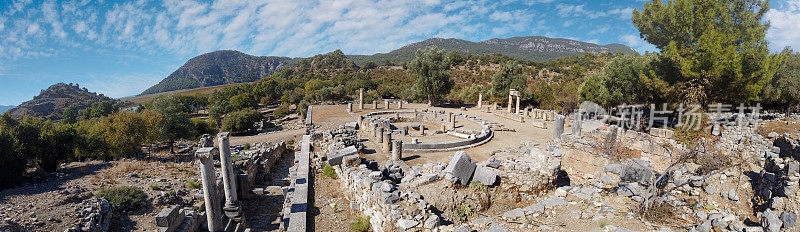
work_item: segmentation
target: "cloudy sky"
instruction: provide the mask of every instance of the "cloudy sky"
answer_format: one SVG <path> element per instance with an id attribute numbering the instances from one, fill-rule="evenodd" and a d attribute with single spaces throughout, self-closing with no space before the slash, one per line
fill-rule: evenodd
<path id="1" fill-rule="evenodd" d="M 164 78 L 190 58 L 204 53 L 222 49 L 232 49 L 255 55 L 304 57 L 341 49 L 347 54 L 370 54 L 388 51 L 432 37 L 458 38 L 472 41 L 534 35 L 574 39 L 601 44 L 617 43 L 626 44 L 641 52 L 654 50 L 653 46 L 639 39 L 638 30 L 630 23 L 631 12 L 644 3 L 636 0 L 622 1 L 510 0 L 504 1 L 472 0 L 447 1 L 439 0 L 319 0 L 206 0 L 202 1 L 156 0 L 127 1 L 93 0 L 64 1 L 0 0 L 0 105 L 15 105 L 28 100 L 55 82 L 77 83 L 93 91 L 116 97 L 135 95 Z M 772 0 L 772 8 L 766 17 L 772 24 L 768 37 L 773 51 L 779 51 L 786 46 L 800 47 L 800 0 Z"/>

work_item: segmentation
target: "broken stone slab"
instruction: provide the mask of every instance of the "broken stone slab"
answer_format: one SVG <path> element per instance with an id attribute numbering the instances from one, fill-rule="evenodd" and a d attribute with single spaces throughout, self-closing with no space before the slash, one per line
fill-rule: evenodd
<path id="1" fill-rule="evenodd" d="M 431 215 L 424 223 L 424 228 L 431 229 L 432 229 L 439 226 L 441 223 L 439 216 L 434 214 L 435 215 Z"/>
<path id="2" fill-rule="evenodd" d="M 354 146 L 348 146 L 333 153 L 328 156 L 328 163 L 330 166 L 334 166 L 342 164 L 343 162 L 344 157 L 348 156 L 357 155 L 358 153 L 358 149 Z"/>
<path id="3" fill-rule="evenodd" d="M 498 168 L 501 166 L 501 162 L 500 160 L 495 158 L 496 157 L 490 157 L 487 162 L 487 166 L 490 167 L 497 169 Z"/>
<path id="4" fill-rule="evenodd" d="M 493 185 L 497 182 L 498 176 L 494 171 L 488 168 L 480 166 L 477 166 L 475 170 L 473 175 L 473 179 L 480 181 L 483 184 L 489 186 Z"/>
<path id="5" fill-rule="evenodd" d="M 560 206 L 564 206 L 567 204 L 563 197 L 551 197 L 539 202 L 547 208 L 550 208 Z"/>
<path id="6" fill-rule="evenodd" d="M 453 231 L 456 232 L 472 232 L 472 230 L 468 224 L 463 224 L 459 226 Z"/>
<path id="7" fill-rule="evenodd" d="M 463 151 L 458 151 L 451 159 L 449 165 L 445 168 L 444 172 L 450 173 L 455 177 L 457 181 L 464 185 L 468 185 L 474 173 L 477 166 L 471 159 L 467 153 Z"/>
<path id="8" fill-rule="evenodd" d="M 485 231 L 488 232 L 508 232 L 510 231 L 501 226 L 497 224 L 493 223 L 492 223 L 488 230 Z"/>
<path id="9" fill-rule="evenodd" d="M 413 228 L 419 224 L 417 221 L 405 219 L 400 219 L 396 224 L 397 228 L 403 231 L 409 230 L 409 229 Z"/>
<path id="10" fill-rule="evenodd" d="M 177 230 L 181 225 L 185 216 L 181 210 L 179 206 L 171 206 L 163 209 L 156 217 L 156 223 L 159 228 L 159 232 L 173 232 Z"/>
<path id="11" fill-rule="evenodd" d="M 797 221 L 798 216 L 794 213 L 788 212 L 783 212 L 782 214 L 781 212 L 780 219 L 781 219 L 783 228 L 789 228 L 795 226 Z"/>
<path id="12" fill-rule="evenodd" d="M 767 209 L 767 210 L 763 212 L 760 221 L 764 231 L 769 232 L 779 232 L 782 225 L 782 222 L 780 218 L 773 211 L 769 209 Z"/>
<path id="13" fill-rule="evenodd" d="M 524 212 L 525 210 L 526 215 L 531 214 L 539 214 L 544 213 L 545 207 L 544 205 L 540 203 L 536 203 L 536 204 L 523 208 Z"/>
<path id="14" fill-rule="evenodd" d="M 507 218 L 520 218 L 525 216 L 524 210 L 520 208 L 516 208 L 506 212 L 502 215 L 502 217 Z"/>

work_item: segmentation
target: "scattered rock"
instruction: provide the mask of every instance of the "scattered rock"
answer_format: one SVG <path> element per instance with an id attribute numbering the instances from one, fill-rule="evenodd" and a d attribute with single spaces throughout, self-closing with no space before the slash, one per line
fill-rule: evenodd
<path id="1" fill-rule="evenodd" d="M 793 227 L 796 223 L 797 219 L 797 215 L 795 213 L 787 212 L 783 212 L 782 214 L 781 212 L 780 218 L 782 222 L 783 228 L 788 228 Z"/>
<path id="2" fill-rule="evenodd" d="M 405 219 L 401 219 L 397 221 L 396 225 L 398 229 L 403 230 L 403 231 L 408 230 L 418 225 L 419 224 L 417 221 Z"/>

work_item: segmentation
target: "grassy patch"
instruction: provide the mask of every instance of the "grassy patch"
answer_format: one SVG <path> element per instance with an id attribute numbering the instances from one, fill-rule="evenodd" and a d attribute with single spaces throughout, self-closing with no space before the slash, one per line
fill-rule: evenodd
<path id="1" fill-rule="evenodd" d="M 660 223 L 666 223 L 671 221 L 676 218 L 677 215 L 676 208 L 666 203 L 653 203 L 648 206 L 644 205 L 640 206 L 638 210 L 638 214 L 644 219 L 651 222 Z"/>
<path id="2" fill-rule="evenodd" d="M 326 163 L 324 167 L 323 168 L 323 173 L 324 175 L 330 177 L 328 178 L 336 179 L 337 177 L 337 175 L 335 171 L 330 165 Z"/>
<path id="3" fill-rule="evenodd" d="M 185 185 L 186 185 L 187 188 L 194 189 L 199 189 L 202 185 L 202 183 L 200 181 L 188 180 Z"/>
<path id="4" fill-rule="evenodd" d="M 161 186 L 155 183 L 151 184 L 149 185 L 151 186 L 149 186 L 151 190 L 158 191 L 162 189 Z"/>
<path id="5" fill-rule="evenodd" d="M 358 217 L 352 222 L 351 226 L 351 230 L 355 232 L 366 232 L 370 230 L 370 221 L 369 223 L 370 217 L 368 216 L 363 216 L 363 215 Z"/>
<path id="6" fill-rule="evenodd" d="M 470 188 L 476 191 L 486 191 L 488 190 L 487 186 L 486 186 L 480 182 L 476 180 L 472 180 L 469 185 Z"/>
<path id="7" fill-rule="evenodd" d="M 147 195 L 140 189 L 130 186 L 126 186 L 124 187 L 116 187 L 104 189 L 99 192 L 98 196 L 102 197 L 108 201 L 116 208 L 125 211 L 132 210 L 144 205 L 147 199 Z"/>

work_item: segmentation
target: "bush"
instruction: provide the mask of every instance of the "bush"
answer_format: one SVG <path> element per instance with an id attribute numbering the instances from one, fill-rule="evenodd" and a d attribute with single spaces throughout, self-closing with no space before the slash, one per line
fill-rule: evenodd
<path id="1" fill-rule="evenodd" d="M 27 162 L 27 157 L 23 155 L 19 154 L 19 146 L 10 132 L 0 125 L 0 162 L 5 166 L 0 169 L 0 189 L 13 186 L 19 183 L 25 173 L 25 170 Z"/>
<path id="2" fill-rule="evenodd" d="M 230 132 L 242 132 L 251 129 L 257 121 L 258 122 L 261 118 L 261 114 L 257 111 L 250 109 L 245 109 L 228 114 L 222 121 L 222 130 Z"/>
<path id="3" fill-rule="evenodd" d="M 351 230 L 357 232 L 366 232 L 370 230 L 370 221 L 369 223 L 370 217 L 368 216 L 362 216 L 364 215 L 357 217 L 353 223 L 351 225 Z"/>
<path id="4" fill-rule="evenodd" d="M 466 222 L 469 217 L 473 214 L 473 211 L 469 204 L 465 203 L 462 203 L 462 204 L 458 206 L 454 209 L 454 213 L 456 217 L 457 220 L 461 222 Z"/>
<path id="5" fill-rule="evenodd" d="M 326 163 L 324 167 L 323 168 L 323 174 L 329 177 L 329 178 L 336 179 L 337 177 L 337 175 L 335 171 L 330 165 Z"/>
<path id="6" fill-rule="evenodd" d="M 157 191 L 161 190 L 161 186 L 157 184 L 154 183 L 149 186 L 151 190 Z"/>
<path id="7" fill-rule="evenodd" d="M 115 187 L 101 190 L 97 195 L 104 198 L 108 201 L 116 208 L 125 211 L 132 210 L 145 205 L 146 199 L 147 201 L 147 196 L 142 190 L 132 186 L 126 186 L 122 187 Z"/>

